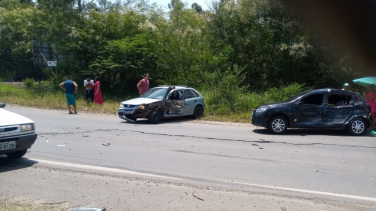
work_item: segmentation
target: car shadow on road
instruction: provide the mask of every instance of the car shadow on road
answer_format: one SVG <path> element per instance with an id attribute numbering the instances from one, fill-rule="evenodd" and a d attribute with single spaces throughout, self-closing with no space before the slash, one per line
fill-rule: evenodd
<path id="1" fill-rule="evenodd" d="M 4 155 L 0 155 L 0 174 L 6 172 L 13 171 L 21 169 L 28 168 L 38 163 L 39 162 L 24 157 L 17 159 L 11 159 Z"/>
<path id="2" fill-rule="evenodd" d="M 184 116 L 186 117 L 178 117 L 162 119 L 160 123 L 158 124 L 171 124 L 178 123 L 193 122 L 197 120 L 192 117 L 188 116 Z M 122 123 L 130 124 L 143 125 L 153 125 L 148 122 L 148 119 L 144 118 L 139 118 L 141 119 L 136 119 L 138 120 L 134 123 L 131 123 L 124 120 Z"/>
<path id="3" fill-rule="evenodd" d="M 333 136 L 350 136 L 345 130 L 321 129 L 289 129 L 283 134 L 281 135 L 303 136 L 316 136 L 320 135 Z M 258 134 L 267 135 L 277 135 L 271 133 L 266 129 L 254 129 L 253 132 Z M 370 137 L 375 137 L 374 135 L 370 133 L 367 133 L 363 136 Z M 361 136 L 351 136 L 355 138 L 358 137 L 363 137 Z"/>

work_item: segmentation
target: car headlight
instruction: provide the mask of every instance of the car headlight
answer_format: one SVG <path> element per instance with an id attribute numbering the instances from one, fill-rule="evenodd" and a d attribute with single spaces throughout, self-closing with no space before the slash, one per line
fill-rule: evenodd
<path id="1" fill-rule="evenodd" d="M 145 106 L 144 105 L 140 105 L 138 108 L 143 110 L 144 108 L 145 110 Z"/>
<path id="2" fill-rule="evenodd" d="M 267 110 L 267 107 L 259 107 L 256 111 L 256 113 L 261 113 Z"/>
<path id="3" fill-rule="evenodd" d="M 120 102 L 119 108 L 123 108 L 125 106 L 121 103 Z"/>
<path id="4" fill-rule="evenodd" d="M 34 129 L 34 124 L 23 124 L 25 125 L 21 125 L 21 132 L 33 131 Z"/>

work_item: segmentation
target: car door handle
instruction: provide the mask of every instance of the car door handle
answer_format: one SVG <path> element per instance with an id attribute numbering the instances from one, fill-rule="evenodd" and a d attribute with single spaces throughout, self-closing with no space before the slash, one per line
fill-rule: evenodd
<path id="1" fill-rule="evenodd" d="M 197 102 L 197 100 L 194 100 L 194 102 Z"/>

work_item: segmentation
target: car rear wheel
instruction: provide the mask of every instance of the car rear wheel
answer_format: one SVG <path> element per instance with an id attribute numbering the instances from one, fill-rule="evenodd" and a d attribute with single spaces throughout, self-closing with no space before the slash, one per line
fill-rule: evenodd
<path id="1" fill-rule="evenodd" d="M 347 128 L 347 129 L 349 133 L 350 134 L 355 136 L 359 136 L 364 135 L 367 130 L 366 124 L 364 120 L 360 118 L 356 118 L 352 120 L 351 120 Z"/>
<path id="2" fill-rule="evenodd" d="M 282 116 L 276 116 L 271 118 L 268 125 L 268 129 L 271 133 L 278 134 L 284 134 L 282 133 L 286 132 L 288 124 L 287 125 L 287 120 Z"/>
<path id="3" fill-rule="evenodd" d="M 199 105 L 195 107 L 194 113 L 193 117 L 194 115 L 194 118 L 199 119 L 203 117 L 203 113 L 204 111 L 202 106 Z"/>
<path id="4" fill-rule="evenodd" d="M 7 154 L 6 154 L 8 158 L 16 159 L 19 158 L 23 157 L 27 152 L 27 149 L 23 150 L 22 150 Z"/>
<path id="5" fill-rule="evenodd" d="M 148 117 L 148 119 L 149 123 L 153 124 L 157 124 L 160 123 L 161 119 L 161 115 L 158 111 L 154 111 L 150 113 Z"/>

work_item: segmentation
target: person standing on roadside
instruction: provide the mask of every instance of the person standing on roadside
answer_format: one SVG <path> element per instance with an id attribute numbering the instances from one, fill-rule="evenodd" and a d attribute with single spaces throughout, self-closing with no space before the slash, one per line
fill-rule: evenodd
<path id="1" fill-rule="evenodd" d="M 137 85 L 138 90 L 140 95 L 141 95 L 148 91 L 149 89 L 149 76 L 148 74 L 144 74 L 143 80 L 142 78 Z"/>
<path id="2" fill-rule="evenodd" d="M 94 81 L 89 78 L 88 77 L 85 81 L 84 79 L 84 87 L 86 88 L 85 97 L 88 103 L 92 103 L 94 99 Z"/>
<path id="3" fill-rule="evenodd" d="M 94 101 L 96 104 L 103 105 L 103 100 L 101 91 L 100 86 L 100 82 L 98 77 L 95 77 L 94 82 L 95 80 L 94 91 Z"/>
<path id="4" fill-rule="evenodd" d="M 346 83 L 344 83 L 343 86 L 342 90 L 350 91 L 350 84 Z"/>
<path id="5" fill-rule="evenodd" d="M 66 81 L 59 84 L 60 88 L 64 90 L 66 95 L 67 104 L 68 106 L 69 114 L 77 114 L 76 101 L 76 96 L 78 87 L 76 83 L 73 81 L 71 76 L 68 76 Z M 72 105 L 74 108 L 74 113 L 72 112 L 71 107 Z"/>
<path id="6" fill-rule="evenodd" d="M 375 124 L 376 116 L 376 94 L 373 88 L 374 88 L 373 86 L 369 85 L 368 87 L 367 85 L 368 93 L 363 93 L 364 96 L 366 101 L 369 105 L 371 107 L 371 111 L 370 111 L 373 117 L 373 125 L 372 129 L 375 130 L 376 128 L 376 122 Z"/>

